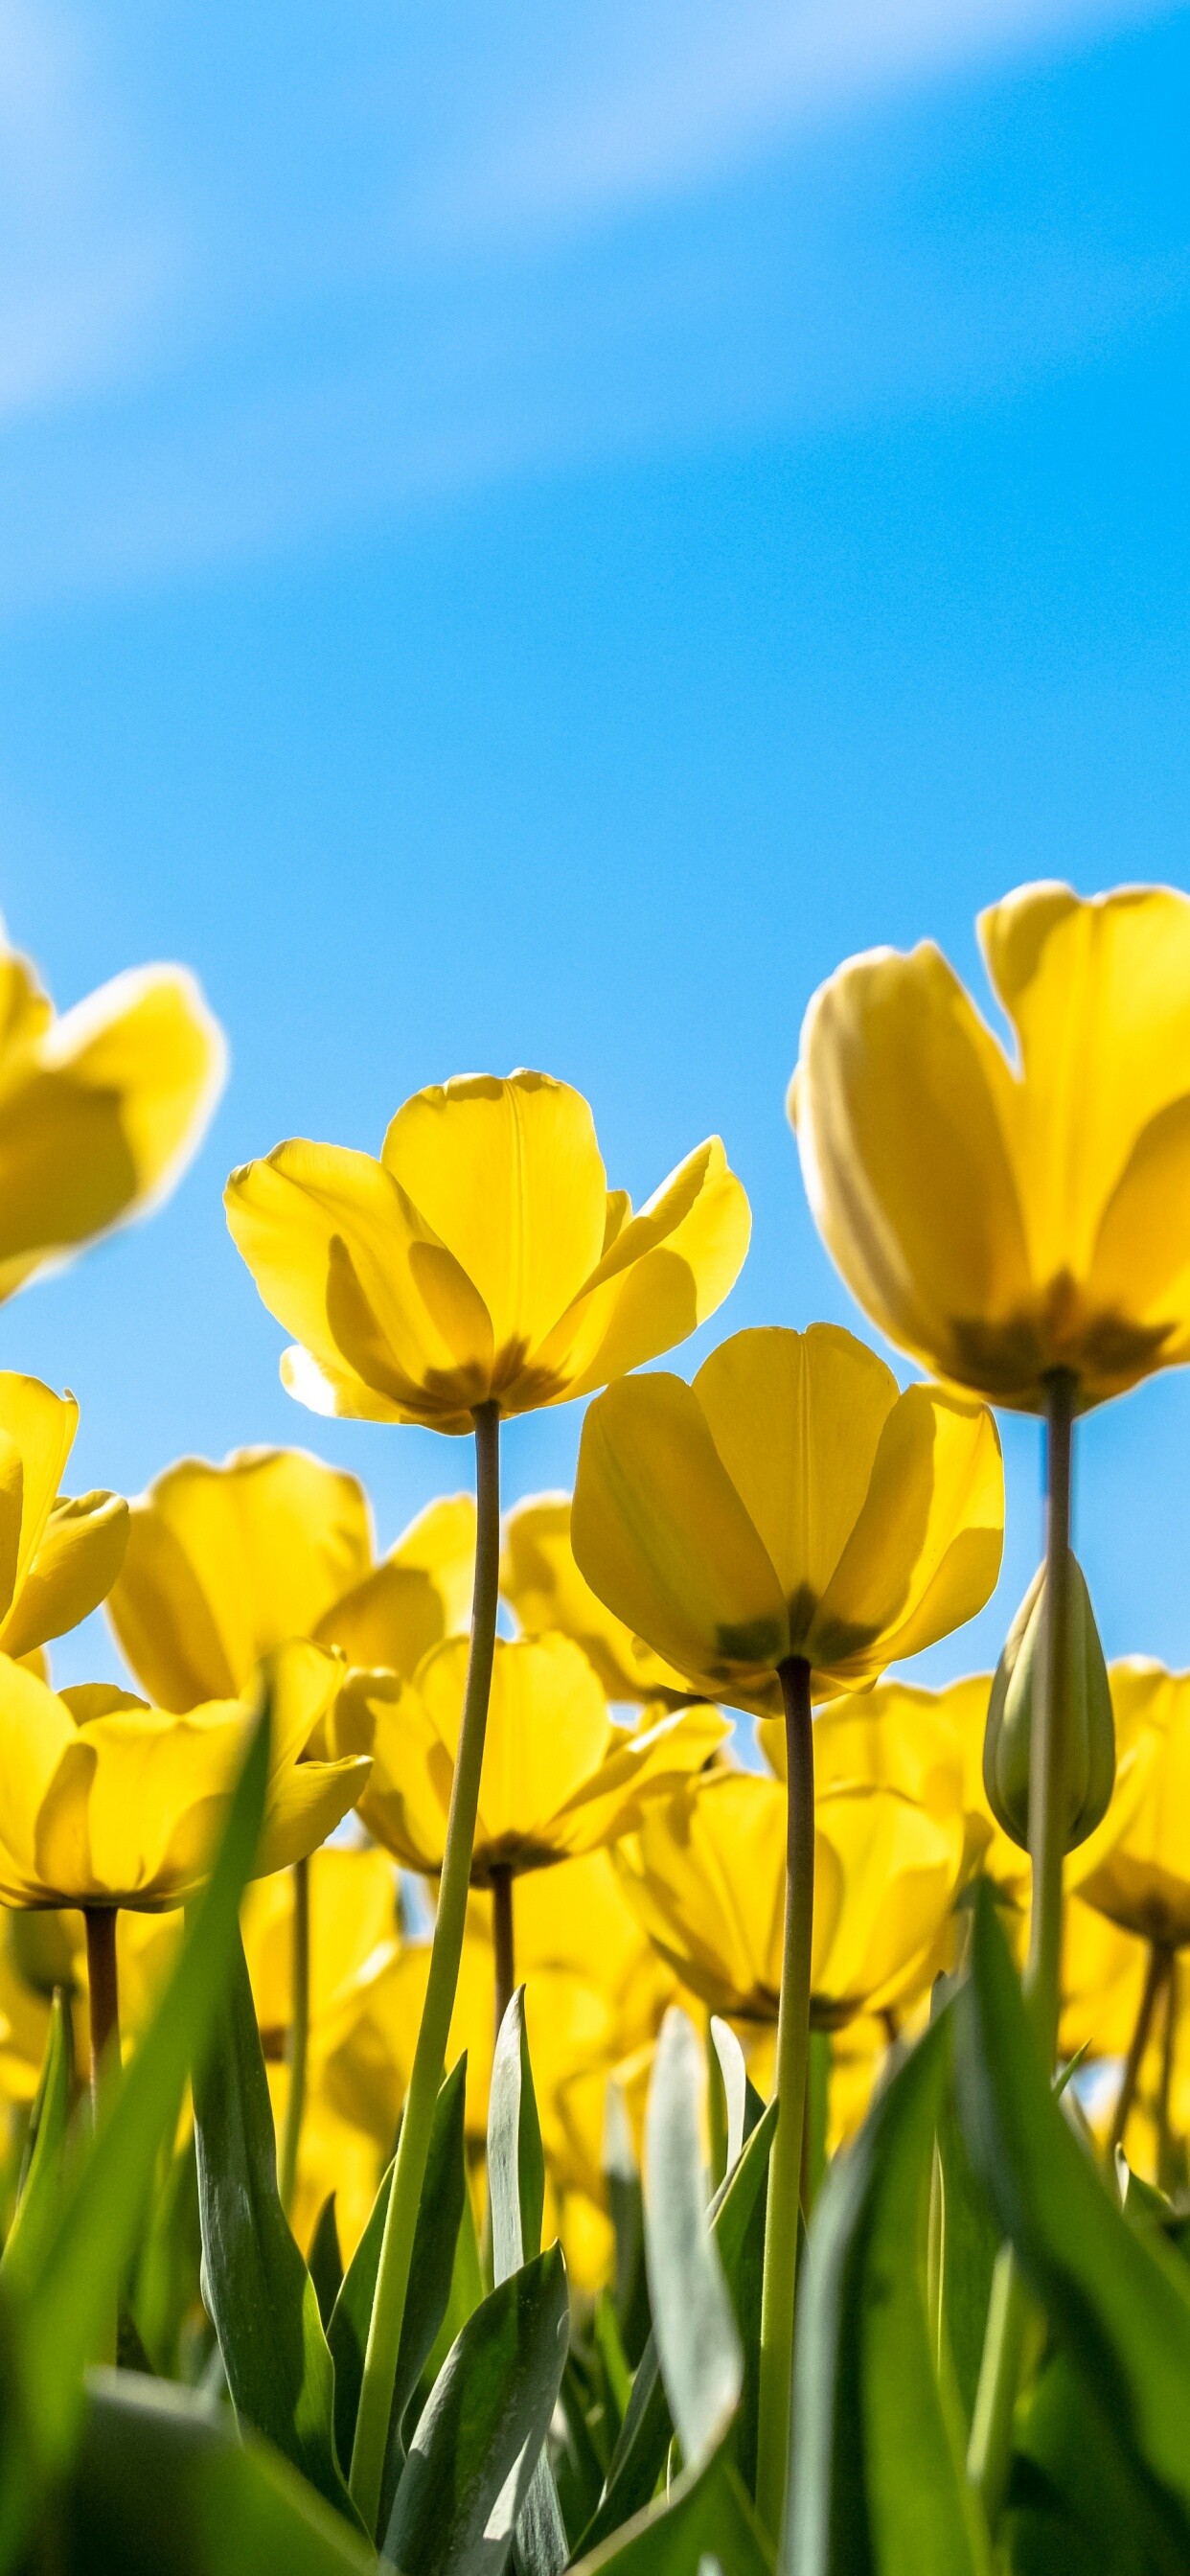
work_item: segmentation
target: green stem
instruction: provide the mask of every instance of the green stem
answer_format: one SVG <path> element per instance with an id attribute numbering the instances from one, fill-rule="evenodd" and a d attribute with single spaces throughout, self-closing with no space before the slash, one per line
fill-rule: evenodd
<path id="1" fill-rule="evenodd" d="M 101 2094 L 109 2072 L 120 2067 L 120 2040 L 116 1944 L 117 1910 L 112 1906 L 84 1908 L 90 2015 L 90 2081 L 93 2118 L 98 2119 Z"/>
<path id="2" fill-rule="evenodd" d="M 1166 2007 L 1158 2113 L 1157 2160 L 1157 2182 L 1160 2189 L 1171 2197 L 1175 2186 L 1172 2130 L 1171 2125 L 1171 2094 L 1177 2034 L 1179 1966 L 1177 1953 L 1170 1956 L 1166 1995 Z"/>
<path id="3" fill-rule="evenodd" d="M 779 1669 L 785 1711 L 788 1811 L 784 1938 L 775 2084 L 778 2114 L 768 2173 L 761 2316 L 758 2406 L 757 2506 L 762 2524 L 776 2546 L 781 2533 L 789 2464 L 799 2206 L 809 2044 L 809 2010 L 814 1878 L 814 1766 L 809 1664 L 801 1657 L 789 1657 Z"/>
<path id="4" fill-rule="evenodd" d="M 1045 1608 L 1041 1687 L 1030 1749 L 1029 1844 L 1032 1867 L 1032 1911 L 1024 1986 L 1031 2017 L 1047 2073 L 1053 2068 L 1059 2019 L 1063 1905 L 1063 1868 L 1068 1822 L 1066 1796 L 1066 1675 L 1069 1659 L 1072 1450 L 1077 1381 L 1069 1370 L 1054 1370 L 1046 1384 L 1046 1501 Z M 979 2493 L 993 2538 L 1003 2504 L 1011 2456 L 1013 2421 L 1027 2334 L 1029 2301 L 1009 2244 L 1001 2247 L 995 2270 L 968 2453 L 967 2475 Z"/>
<path id="5" fill-rule="evenodd" d="M 1069 1662 L 1071 1493 L 1073 1426 L 1077 1382 L 1071 1371 L 1057 1370 L 1047 1380 L 1047 1484 L 1045 1602 L 1041 1691 L 1030 1755 L 1029 1843 L 1032 1866 L 1032 1912 L 1024 1988 L 1048 2073 L 1053 2067 L 1059 2017 L 1063 1903 L 1062 1877 L 1068 1827 L 1066 1678 Z"/>
<path id="6" fill-rule="evenodd" d="M 1107 2150 L 1109 2175 L 1114 2177 L 1115 2151 L 1123 2142 L 1135 2095 L 1157 2003 L 1169 1976 L 1172 1963 L 1171 1954 L 1157 1944 L 1150 1944 L 1144 1985 L 1114 2112 Z"/>
<path id="7" fill-rule="evenodd" d="M 498 1868 L 492 1871 L 491 1881 L 495 1984 L 495 2029 L 497 2038 L 515 1988 L 514 1875 L 506 1868 Z"/>
<path id="8" fill-rule="evenodd" d="M 417 2219 L 437 2097 L 441 2082 L 462 1952 L 495 1642 L 499 1567 L 499 1411 L 491 1401 L 476 1408 L 477 1538 L 470 1653 L 426 1995 L 400 2132 L 370 2323 L 351 2462 L 350 2491 L 370 2533 L 376 2533 L 395 2378 Z"/>
<path id="9" fill-rule="evenodd" d="M 279 2165 L 279 2194 L 287 2215 L 292 2208 L 297 2176 L 299 2146 L 306 2098 L 310 1996 L 310 1860 L 304 1857 L 292 1867 L 293 1908 L 291 1934 L 291 2011 L 288 2049 L 289 2083 Z"/>

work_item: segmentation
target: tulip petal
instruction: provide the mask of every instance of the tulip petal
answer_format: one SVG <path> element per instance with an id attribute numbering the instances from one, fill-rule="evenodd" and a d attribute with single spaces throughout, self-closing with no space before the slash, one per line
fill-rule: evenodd
<path id="1" fill-rule="evenodd" d="M 981 1383 L 964 1331 L 1021 1312 L 1031 1297 L 1024 1227 L 1005 1135 L 1013 1082 L 1005 1057 L 947 962 L 931 943 L 903 956 L 884 949 L 852 960 L 819 989 L 806 1011 L 793 1104 L 805 1186 L 818 1227 L 853 1294 L 896 1344 L 955 1379 Z"/>
<path id="2" fill-rule="evenodd" d="M 686 1158 L 642 1210 L 618 1234 L 573 1309 L 540 1353 L 542 1365 L 560 1364 L 565 1349 L 565 1399 L 583 1395 L 676 1346 L 722 1303 L 742 1268 L 750 1237 L 751 1214 L 744 1188 L 728 1167 L 722 1142 L 714 1137 Z"/>
<path id="3" fill-rule="evenodd" d="M 7 1657 L 0 1656 L 0 1780 L 5 1784 L 0 1832 L 15 1868 L 22 1874 L 23 1889 L 37 1890 L 36 1849 L 39 1812 L 61 1760 L 75 1740 L 75 1727 L 67 1710 L 48 1686 Z M 22 1903 L 22 1894 L 5 1889 L 9 1902 Z"/>
<path id="4" fill-rule="evenodd" d="M 604 1694 L 582 1649 L 562 1636 L 496 1643 L 480 1789 L 473 1878 L 479 1884 L 493 1865 L 522 1866 L 534 1855 L 543 1859 L 571 1846 L 553 1841 L 553 1822 L 572 1796 L 596 1773 L 613 1737 Z M 469 1651 L 467 1639 L 449 1640 L 426 1659 L 417 1676 L 422 1703 L 452 1761 L 456 1759 Z"/>
<path id="5" fill-rule="evenodd" d="M 950 1400 L 934 1389 L 915 1385 L 898 1399 L 883 1428 L 865 1504 L 814 1620 L 808 1649 L 817 1668 L 871 1670 L 914 1652 L 950 1631 L 984 1605 L 998 1577 L 1003 1537 L 1003 1474 L 998 1434 L 987 1410 Z"/>
<path id="6" fill-rule="evenodd" d="M 777 1328 L 738 1333 L 712 1353 L 693 1382 L 720 1458 L 764 1545 L 789 1603 L 791 1636 L 795 1639 L 828 1587 L 865 1502 L 882 1432 L 899 1396 L 892 1370 L 852 1334 L 831 1325 L 813 1325 L 804 1335 Z"/>
<path id="7" fill-rule="evenodd" d="M 817 1833 L 835 1853 L 845 1891 L 829 1946 L 814 1966 L 812 2010 L 821 2027 L 843 2023 L 862 2010 L 879 2010 L 901 1991 L 906 1972 L 927 1953 L 943 1926 L 960 1879 L 964 1847 L 962 1814 L 939 1816 L 883 1790 L 830 1795 L 819 1802 L 816 1813 Z"/>
<path id="8" fill-rule="evenodd" d="M 122 1496 L 96 1491 L 75 1499 L 61 1498 L 55 1502 L 33 1564 L 7 1620 L 0 1629 L 0 1651 L 19 1658 L 73 1628 L 108 1596 L 124 1559 L 130 1514 Z"/>
<path id="9" fill-rule="evenodd" d="M 491 1319 L 499 1374 L 502 1355 L 534 1351 L 595 1268 L 603 1249 L 606 1221 L 606 1178 L 588 1103 L 571 1087 L 539 1073 L 519 1069 L 507 1081 L 488 1076 L 461 1077 L 418 1093 L 396 1113 L 385 1138 L 382 1160 L 478 1292 Z"/>
<path id="10" fill-rule="evenodd" d="M 315 1852 L 366 1791 L 372 1765 L 365 1757 L 328 1762 L 305 1760 L 291 1765 L 270 1787 L 260 1845 L 252 1875 L 257 1877 L 289 1866 Z"/>
<path id="11" fill-rule="evenodd" d="M 527 1497 L 506 1517 L 500 1579 L 501 1594 L 513 1609 L 523 1632 L 531 1636 L 553 1630 L 572 1638 L 583 1647 L 609 1699 L 616 1703 L 646 1700 L 668 1693 L 688 1695 L 688 1679 L 652 1651 L 599 1600 L 576 1565 L 570 1541 L 571 1502 L 568 1494 Z"/>
<path id="12" fill-rule="evenodd" d="M 711 1699 L 724 1693 L 732 1700 L 751 1674 L 760 1682 L 790 1649 L 786 1603 L 773 1565 L 721 1461 L 696 1394 L 675 1376 L 659 1373 L 614 1383 L 590 1408 L 584 1422 L 571 1524 L 575 1558 L 588 1582 L 622 1620 L 678 1669 L 690 1673 Z"/>
<path id="13" fill-rule="evenodd" d="M 354 1671 L 335 1703 L 329 1731 L 336 1755 L 358 1754 L 372 1757 L 372 1774 L 360 1802 L 360 1815 L 369 1832 L 404 1866 L 432 1877 L 441 1869 L 453 1778 L 453 1761 L 414 1686 L 394 1672 Z"/>
<path id="14" fill-rule="evenodd" d="M 706 1765 L 732 1732 L 729 1724 L 715 1707 L 696 1704 L 674 1711 L 647 1711 L 643 1722 L 633 1730 L 614 1729 L 602 1762 L 556 1811 L 548 1830 L 551 1848 L 578 1856 L 612 1843 L 639 1824 L 645 1805 L 677 1791 Z"/>
<path id="15" fill-rule="evenodd" d="M 1018 1035 L 1023 1079 L 1010 1094 L 1006 1125 L 1035 1276 L 1041 1283 L 1066 1271 L 1082 1279 L 1089 1271 L 1104 1205 L 1128 1163 L 1138 1133 L 1161 1111 L 1190 1092 L 1190 898 L 1169 888 L 1124 888 L 1087 903 L 1067 886 L 1052 883 L 1025 886 L 980 916 L 979 931 L 990 980 Z"/>
<path id="16" fill-rule="evenodd" d="M 21 1535 L 15 1589 L 24 1583 L 44 1535 L 77 1430 L 80 1409 L 72 1395 L 58 1396 L 38 1379 L 4 1371 L 0 1375 L 0 1430 L 15 1443 L 22 1461 Z"/>
<path id="17" fill-rule="evenodd" d="M 363 1575 L 372 1560 L 368 1503 L 358 1480 L 299 1451 L 260 1449 L 233 1453 L 222 1466 L 187 1458 L 165 1472 L 132 1510 L 127 1556 L 108 1609 L 127 1660 L 157 1704 L 176 1711 L 243 1691 L 261 1657 L 293 1638 L 311 1635 L 331 1605 Z"/>

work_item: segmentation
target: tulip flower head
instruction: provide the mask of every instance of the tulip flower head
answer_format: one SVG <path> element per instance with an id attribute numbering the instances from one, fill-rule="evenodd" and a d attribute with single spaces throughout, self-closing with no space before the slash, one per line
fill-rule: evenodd
<path id="1" fill-rule="evenodd" d="M 179 1718 L 103 1683 L 57 1693 L 13 1661 L 0 1657 L 0 1900 L 17 1907 L 131 1908 L 154 1912 L 179 1905 L 201 1885 L 243 1757 L 253 1707 L 238 1701 L 211 1704 Z M 310 1647 L 292 1647 L 275 1659 L 269 1787 L 256 1875 L 282 1867 L 315 1849 L 362 1793 L 370 1768 L 364 1758 L 302 1759 L 342 1682 L 341 1662 Z"/>
<path id="2" fill-rule="evenodd" d="M 889 1338 L 940 1378 L 1010 1408 L 1043 1413 L 1055 1372 L 1073 1379 L 1077 1411 L 1124 1391 L 1155 1370 L 1190 1358 L 1190 1246 L 1184 1213 L 1190 1188 L 1190 897 L 1166 888 L 1125 888 L 1087 902 L 1061 884 L 1022 887 L 981 915 L 978 928 L 990 983 L 1016 1037 L 1011 1060 L 936 946 L 925 942 L 906 956 L 884 948 L 850 960 L 817 991 L 807 1010 L 789 1103 L 811 1207 L 828 1248 L 860 1305 Z"/>
<path id="3" fill-rule="evenodd" d="M 726 1296 L 745 1257 L 750 1221 L 747 1199 L 716 1138 L 691 1153 L 635 1217 L 625 1192 L 609 1192 L 589 1107 L 571 1087 L 533 1071 L 507 1077 L 466 1076 L 416 1094 L 392 1119 L 379 1161 L 363 1153 L 294 1140 L 232 1174 L 225 1194 L 229 1226 L 266 1305 L 297 1338 L 282 1360 L 283 1383 L 314 1411 L 468 1432 L 476 1407 L 491 1403 L 506 1416 L 577 1397 L 683 1340 Z"/>
<path id="4" fill-rule="evenodd" d="M 120 975 L 63 1016 L 57 1016 L 28 961 L 4 946 L 0 928 L 0 1300 L 125 1219 L 146 1212 L 171 1189 L 201 1140 L 226 1078 L 226 1045 L 194 979 L 180 968 L 159 966 Z"/>
<path id="5" fill-rule="evenodd" d="M 1076 1856 L 1078 1894 L 1118 1926 L 1163 1950 L 1174 1951 L 1190 1945 L 1190 1838 L 1186 1832 L 1190 1806 L 1190 1674 L 1173 1674 L 1154 1661 L 1127 1658 L 1108 1667 L 1120 1759 L 1117 1789 L 1103 1825 Z"/>
<path id="6" fill-rule="evenodd" d="M 708 1760 L 729 1730 L 717 1710 L 702 1706 L 649 1710 L 633 1731 L 613 1724 L 603 1692 L 582 1650 L 567 1637 L 497 1641 L 470 1879 L 475 1888 L 544 1868 L 612 1843 L 636 1823 L 645 1802 L 665 1794 Z M 442 1868 L 465 1686 L 466 1641 L 449 1639 L 425 1658 L 412 1685 L 386 1674 L 355 1673 L 333 1713 L 335 1747 L 371 1757 L 371 1775 L 359 1811 L 370 1832 L 407 1867 L 431 1876 Z"/>
<path id="7" fill-rule="evenodd" d="M 570 1536 L 571 1501 L 566 1494 L 548 1494 L 524 1499 L 506 1517 L 500 1580 L 502 1594 L 512 1607 L 523 1633 L 530 1636 L 551 1632 L 571 1637 L 583 1648 L 611 1702 L 626 1703 L 689 1699 L 689 1683 L 619 1620 L 593 1592 L 575 1563 Z"/>
<path id="8" fill-rule="evenodd" d="M 574 1555 L 589 1584 L 623 1622 L 707 1696 L 770 1715 L 782 1709 L 778 1670 L 792 1657 L 806 1660 L 814 1698 L 825 1699 L 874 1680 L 884 1666 L 918 1651 L 975 1615 L 995 1586 L 1002 1548 L 1003 1484 L 998 1438 L 989 1413 L 919 1385 L 900 1393 L 890 1369 L 847 1331 L 816 1324 L 803 1334 L 778 1328 L 741 1332 L 712 1353 L 691 1384 L 660 1372 L 621 1381 L 592 1404 L 584 1424 L 572 1517 Z"/>
<path id="9" fill-rule="evenodd" d="M 442 1498 L 417 1517 L 380 1564 L 375 1564 L 369 1503 L 359 1480 L 300 1451 L 262 1448 L 235 1452 L 220 1465 L 188 1458 L 168 1469 L 132 1507 L 127 1554 L 107 1610 L 129 1665 L 157 1705 L 177 1712 L 242 1693 L 261 1659 L 295 1638 L 341 1649 L 350 1662 L 411 1673 L 428 1647 L 466 1625 L 474 1557 L 475 1507 L 470 1495 Z"/>

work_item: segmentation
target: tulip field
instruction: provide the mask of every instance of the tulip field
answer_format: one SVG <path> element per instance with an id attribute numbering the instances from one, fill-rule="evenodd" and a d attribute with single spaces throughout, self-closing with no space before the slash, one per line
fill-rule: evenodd
<path id="1" fill-rule="evenodd" d="M 229 1176 L 226 1225 L 279 1337 L 282 1383 L 309 1414 L 438 1431 L 442 1487 L 383 1555 L 364 1488 L 307 1445 L 168 1462 L 140 1497 L 69 1493 L 75 1400 L 15 1371 L 0 1382 L 0 2576 L 502 2576 L 1185 2576 L 1190 2542 L 1190 1680 L 1139 1656 L 1108 1666 L 1070 1532 L 1081 1415 L 1190 1355 L 1190 897 L 1133 886 L 1087 901 L 1049 882 L 1013 892 L 978 924 L 1007 1046 L 934 945 L 850 959 L 808 1000 L 789 1096 L 789 1170 L 858 1309 L 903 1368 L 834 1323 L 725 1332 L 691 1377 L 681 1347 L 727 1300 L 748 1253 L 750 1206 L 719 1138 L 696 1144 L 639 1211 L 607 1180 L 590 1106 L 546 1072 L 455 1077 L 406 1101 L 374 1151 L 289 1139 Z M 223 1040 L 192 978 L 170 967 L 132 972 L 59 1017 L 23 957 L 4 953 L 2 1295 L 159 1201 L 193 1152 L 225 1077 Z M 1005 1529 L 998 1408 L 1036 1416 L 1046 1500 L 1037 1569 L 994 1671 L 923 1689 L 912 1659 L 974 1618 L 997 1586 Z M 569 1402 L 584 1405 L 573 1495 L 501 1493 L 501 1422 Z M 103 1604 L 129 1681 L 54 1688 L 54 1643 Z"/>

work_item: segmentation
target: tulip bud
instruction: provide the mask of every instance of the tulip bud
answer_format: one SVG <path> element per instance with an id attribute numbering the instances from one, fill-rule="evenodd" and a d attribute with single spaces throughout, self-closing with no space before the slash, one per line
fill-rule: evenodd
<path id="1" fill-rule="evenodd" d="M 1064 1774 L 1068 1818 L 1063 1848 L 1069 1852 L 1086 1839 L 1100 1821 L 1111 1798 L 1115 1774 L 1114 1720 L 1107 1671 L 1086 1581 L 1072 1552 L 1069 1558 L 1068 1654 L 1063 1690 L 1066 1718 Z M 984 1738 L 983 1780 L 990 1807 L 1005 1832 L 1023 1849 L 1027 1849 L 1031 1745 L 1043 1647 L 1045 1566 L 1037 1573 L 1011 1625 L 992 1685 Z"/>

